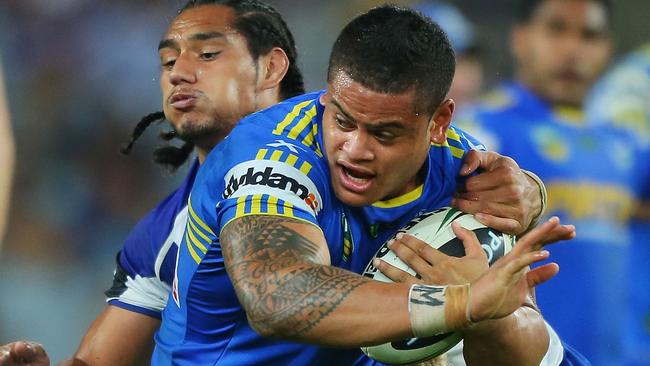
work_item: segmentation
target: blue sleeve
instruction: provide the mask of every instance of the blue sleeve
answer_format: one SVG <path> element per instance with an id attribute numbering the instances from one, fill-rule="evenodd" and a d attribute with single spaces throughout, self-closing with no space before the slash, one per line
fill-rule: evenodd
<path id="1" fill-rule="evenodd" d="M 187 210 L 184 204 L 183 192 L 179 190 L 167 198 L 139 222 L 127 238 L 117 258 L 117 264 L 112 287 L 106 292 L 107 300 L 109 304 L 154 317 L 160 318 L 160 313 L 165 307 L 173 278 L 177 250 L 187 218 Z"/>

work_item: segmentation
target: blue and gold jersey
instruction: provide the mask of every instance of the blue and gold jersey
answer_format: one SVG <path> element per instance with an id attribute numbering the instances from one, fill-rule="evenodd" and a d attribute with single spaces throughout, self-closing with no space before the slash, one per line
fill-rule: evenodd
<path id="1" fill-rule="evenodd" d="M 230 221 L 249 215 L 266 215 L 283 216 L 312 223 L 320 227 L 328 243 L 332 265 L 361 273 L 378 248 L 388 236 L 418 213 L 448 205 L 455 190 L 462 181 L 458 175 L 465 153 L 472 148 L 482 149 L 482 145 L 459 130 L 450 128 L 446 144 L 431 147 L 427 164 L 428 174 L 424 184 L 406 195 L 368 207 L 351 209 L 342 205 L 331 191 L 328 165 L 322 146 L 322 117 L 324 108 L 319 102 L 320 92 L 297 97 L 243 119 L 226 139 L 211 152 L 199 171 L 189 201 L 187 227 L 179 249 L 176 275 L 172 292 L 163 315 L 163 324 L 156 336 L 156 348 L 153 358 L 154 365 L 352 365 L 365 363 L 359 349 L 336 350 L 310 345 L 261 338 L 250 326 L 225 269 L 218 234 Z"/>
<path id="2" fill-rule="evenodd" d="M 612 126 L 629 132 L 639 143 L 644 155 L 638 158 L 642 163 L 638 170 L 647 174 L 642 179 L 641 199 L 646 202 L 650 202 L 650 42 L 619 61 L 595 86 L 586 104 L 586 111 L 589 121 L 598 126 Z M 646 281 L 627 281 L 626 285 L 629 289 L 630 307 L 626 312 L 627 318 L 625 323 L 624 348 L 626 365 L 650 365 L 650 287 Z M 648 240 L 650 236 L 650 220 L 638 218 L 632 222 L 632 232 L 633 236 L 630 259 L 626 264 L 627 278 L 650 278 L 650 246 Z"/>
<path id="3" fill-rule="evenodd" d="M 582 114 L 578 110 L 553 108 L 519 84 L 507 84 L 488 94 L 484 101 L 472 107 L 458 119 L 461 125 L 481 138 L 489 148 L 514 158 L 521 167 L 537 173 L 545 183 L 548 190 L 548 215 L 558 215 L 563 222 L 576 225 L 577 237 L 569 243 L 551 246 L 552 260 L 559 263 L 561 270 L 557 277 L 537 289 L 539 306 L 545 317 L 558 332 L 561 338 L 573 345 L 596 364 L 618 364 L 622 331 L 621 319 L 625 306 L 621 283 L 627 282 L 623 269 L 630 242 L 629 222 L 639 187 L 639 170 L 636 165 L 637 150 L 631 137 L 607 127 L 594 128 L 584 121 Z"/>

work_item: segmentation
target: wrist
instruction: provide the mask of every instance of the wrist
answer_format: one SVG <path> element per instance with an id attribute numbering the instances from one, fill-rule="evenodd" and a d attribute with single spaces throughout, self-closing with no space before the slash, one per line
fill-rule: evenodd
<path id="1" fill-rule="evenodd" d="M 547 196 L 548 198 L 547 190 L 542 180 L 533 172 L 522 169 L 522 171 L 526 176 L 527 179 L 531 184 L 535 188 L 533 193 L 535 198 L 531 202 L 537 203 L 532 207 L 535 207 L 537 211 L 528 227 L 528 229 L 535 227 L 539 222 L 546 210 L 547 204 Z M 539 205 L 538 207 L 537 202 Z"/>
<path id="2" fill-rule="evenodd" d="M 471 318 L 469 310 L 470 309 L 469 300 L 469 284 L 463 285 L 434 286 L 424 285 L 412 285 L 409 294 L 409 315 L 414 336 L 419 338 L 431 336 L 461 329 L 472 326 L 474 323 Z"/>

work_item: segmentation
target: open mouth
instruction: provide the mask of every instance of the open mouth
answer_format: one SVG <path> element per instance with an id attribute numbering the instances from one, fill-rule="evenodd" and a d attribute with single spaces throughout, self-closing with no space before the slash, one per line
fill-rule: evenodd
<path id="1" fill-rule="evenodd" d="M 369 188 L 372 183 L 375 176 L 372 174 L 347 167 L 340 165 L 340 172 L 341 182 L 344 187 L 349 190 L 357 193 L 361 193 L 365 192 Z"/>

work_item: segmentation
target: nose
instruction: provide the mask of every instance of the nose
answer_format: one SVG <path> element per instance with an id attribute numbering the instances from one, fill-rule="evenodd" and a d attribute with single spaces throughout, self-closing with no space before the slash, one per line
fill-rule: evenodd
<path id="1" fill-rule="evenodd" d="M 169 75 L 170 81 L 173 85 L 178 85 L 182 83 L 189 83 L 191 84 L 197 81 L 195 69 L 193 63 L 186 54 L 181 53 L 177 59 L 176 59 Z"/>
<path id="2" fill-rule="evenodd" d="M 370 136 L 361 129 L 358 128 L 349 132 L 347 140 L 343 143 L 343 150 L 352 162 L 365 161 L 370 161 L 374 159 L 374 153 L 372 147 L 372 142 Z"/>

